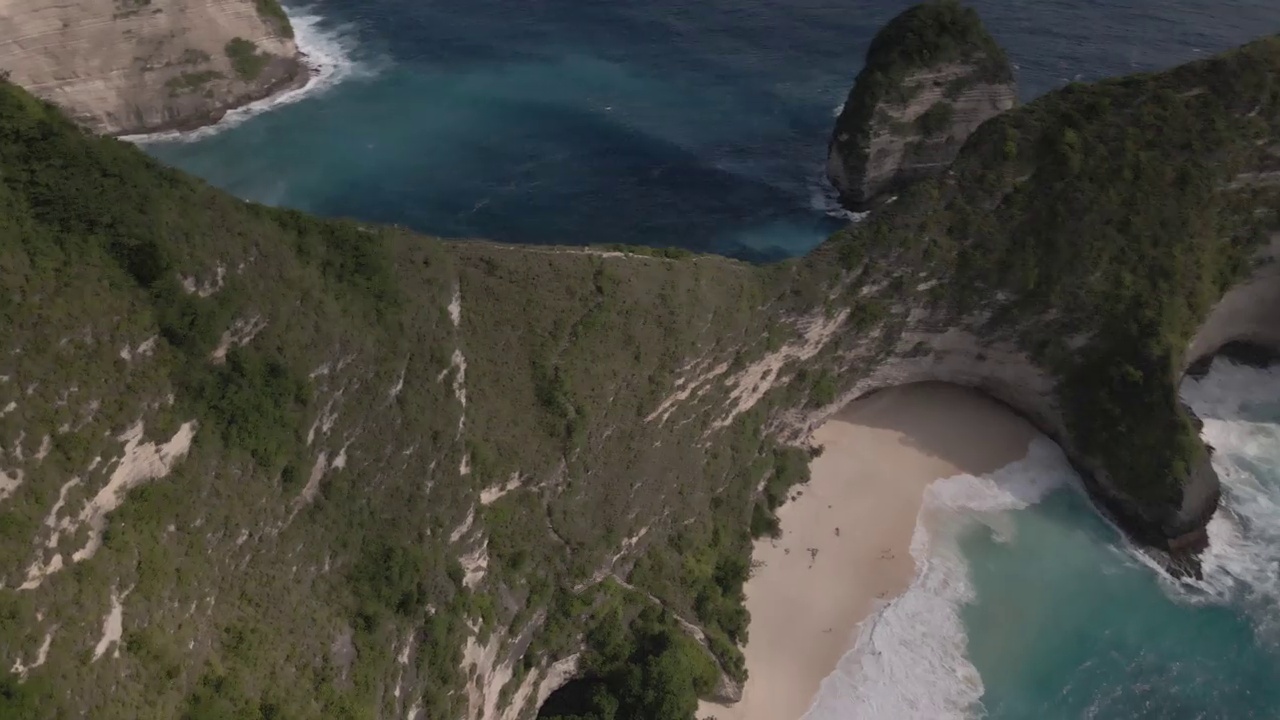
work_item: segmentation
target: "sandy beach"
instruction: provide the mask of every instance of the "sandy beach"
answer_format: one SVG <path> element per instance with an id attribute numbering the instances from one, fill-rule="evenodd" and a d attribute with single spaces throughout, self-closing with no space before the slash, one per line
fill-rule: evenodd
<path id="1" fill-rule="evenodd" d="M 749 675 L 742 701 L 730 707 L 700 703 L 698 717 L 722 720 L 796 720 L 806 713 L 820 684 L 854 643 L 857 625 L 882 602 L 906 590 L 916 570 L 909 548 L 926 486 L 934 480 L 962 473 L 985 474 L 1024 457 L 1036 431 L 1010 410 L 974 392 L 945 384 L 921 384 L 884 390 L 851 404 L 814 432 L 814 442 L 825 449 L 811 464 L 811 483 L 792 492 L 793 499 L 779 510 L 782 537 L 757 541 L 753 551 L 754 571 L 744 590 L 751 621 L 745 654 Z"/>

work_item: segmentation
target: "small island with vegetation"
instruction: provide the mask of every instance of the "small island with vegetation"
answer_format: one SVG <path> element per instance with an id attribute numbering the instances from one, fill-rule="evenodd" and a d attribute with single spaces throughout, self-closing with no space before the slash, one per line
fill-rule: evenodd
<path id="1" fill-rule="evenodd" d="M 976 12 L 954 0 L 943 0 L 917 5 L 891 20 L 872 41 L 865 63 L 841 111 L 830 142 L 827 173 L 845 205 L 861 210 L 880 202 L 918 179 L 934 175 L 954 159 L 967 138 L 982 122 L 1016 105 L 1016 91 L 1010 62 L 983 25 Z"/>

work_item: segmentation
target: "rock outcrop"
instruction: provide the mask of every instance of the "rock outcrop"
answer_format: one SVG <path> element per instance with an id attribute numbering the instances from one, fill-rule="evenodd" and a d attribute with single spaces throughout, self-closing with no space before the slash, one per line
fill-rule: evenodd
<path id="1" fill-rule="evenodd" d="M 864 67 L 841 112 L 829 146 L 827 173 L 847 207 L 863 210 L 914 181 L 941 172 L 953 161 L 961 146 L 977 127 L 993 116 L 1015 106 L 1016 94 L 1010 63 L 982 25 L 975 11 L 950 0 L 917 6 L 896 17 L 877 35 L 869 50 Z"/>
<path id="2" fill-rule="evenodd" d="M 1274 95 L 1261 89 L 1280 63 L 1280 43 L 1274 37 L 1214 59 L 1144 78 L 1072 86 L 989 120 L 977 129 L 945 173 L 918 182 L 836 242 L 864 312 L 891 319 L 867 330 L 888 335 L 843 339 L 841 372 L 856 377 L 843 401 L 884 385 L 941 379 L 982 389 L 1025 415 L 1066 450 L 1099 507 L 1141 544 L 1163 551 L 1172 570 L 1195 573 L 1197 553 L 1207 545 L 1206 525 L 1218 506 L 1220 488 L 1194 418 L 1178 399 L 1178 386 L 1188 366 L 1231 342 L 1280 347 L 1276 233 L 1280 226 L 1280 152 Z M 1141 200 L 1152 192 L 1164 197 L 1157 207 Z"/>
<path id="3" fill-rule="evenodd" d="M 91 0 L 57 3 L 46 0 L 0 0 L 0 72 L 8 73 L 10 80 L 64 109 L 77 122 L 96 133 L 121 135 L 171 129 L 188 129 L 216 121 L 228 110 L 306 82 L 307 73 L 294 42 L 288 20 L 275 0 Z"/>

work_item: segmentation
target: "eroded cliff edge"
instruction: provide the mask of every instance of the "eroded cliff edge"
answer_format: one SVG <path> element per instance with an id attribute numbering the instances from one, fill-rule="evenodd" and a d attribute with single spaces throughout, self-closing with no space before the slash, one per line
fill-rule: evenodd
<path id="1" fill-rule="evenodd" d="M 938 173 L 952 162 L 969 135 L 987 119 L 1016 105 L 1016 92 L 1010 62 L 982 24 L 976 12 L 952 0 L 940 0 L 915 6 L 890 21 L 871 42 L 864 65 L 839 115 L 828 149 L 827 174 L 846 206 L 862 211 L 916 180 Z"/>
<path id="2" fill-rule="evenodd" d="M 289 21 L 276 0 L 86 0 L 59 4 L 45 0 L 0 0 L 0 69 L 13 82 L 58 105 L 83 126 L 100 134 L 123 135 L 173 129 L 189 129 L 217 121 L 226 111 L 306 82 L 308 71 L 301 60 Z"/>
<path id="3" fill-rule="evenodd" d="M 84 134 L 49 106 L 8 84 L 0 85 L 0 533 L 0 682 L 37 708 L 95 717 L 180 716 L 223 708 L 307 717 L 529 718 L 549 690 L 592 662 L 583 647 L 598 624 L 657 606 L 696 626 L 726 675 L 742 677 L 736 646 L 746 633 L 741 593 L 752 532 L 767 532 L 771 510 L 804 475 L 808 430 L 851 398 L 888 385 L 936 378 L 979 388 L 1025 414 L 1066 448 L 1102 505 L 1140 540 L 1190 558 L 1217 499 L 1206 451 L 1175 393 L 1184 366 L 1228 341 L 1275 342 L 1280 213 L 1280 38 L 1166 72 L 1067 88 L 983 123 L 944 174 L 902 188 L 897 199 L 800 260 L 765 267 L 645 249 L 520 247 L 452 242 L 246 203 L 154 162 L 129 145 Z"/>
<path id="4" fill-rule="evenodd" d="M 898 201 L 818 251 L 843 260 L 848 287 L 858 289 L 854 309 L 874 308 L 888 347 L 847 342 L 850 374 L 867 365 L 877 367 L 856 383 L 852 394 L 904 379 L 947 379 L 982 388 L 1024 414 L 1065 448 L 1100 506 L 1137 540 L 1168 552 L 1172 567 L 1195 572 L 1194 554 L 1208 542 L 1203 527 L 1218 505 L 1219 487 L 1193 417 L 1178 403 L 1177 386 L 1188 364 L 1231 341 L 1275 342 L 1275 251 L 1277 166 L 1276 43 L 1269 39 L 1219 58 L 1163 73 L 1067 87 L 981 124 L 951 167 L 903 191 Z"/>

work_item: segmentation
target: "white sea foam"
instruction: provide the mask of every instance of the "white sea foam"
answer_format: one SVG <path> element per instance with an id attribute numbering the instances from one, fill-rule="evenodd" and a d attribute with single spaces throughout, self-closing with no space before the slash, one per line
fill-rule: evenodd
<path id="1" fill-rule="evenodd" d="M 824 169 L 813 174 L 809 182 L 810 202 L 810 207 L 829 216 L 852 222 L 859 222 L 867 216 L 866 212 L 854 212 L 844 208 L 840 202 L 838 190 L 828 181 Z"/>
<path id="2" fill-rule="evenodd" d="M 859 626 L 854 646 L 822 684 L 805 720 L 917 719 L 940 720 L 981 715 L 982 678 L 967 657 L 967 639 L 961 611 L 975 597 L 968 564 L 959 547 L 960 532 L 978 522 L 988 526 L 997 540 L 1013 540 L 1013 511 L 1033 506 L 1054 489 L 1073 483 L 1074 473 L 1059 449 L 1046 439 L 1037 439 L 1026 458 L 985 477 L 961 475 L 934 482 L 926 491 L 911 550 L 919 571 L 905 594 L 887 603 Z M 1205 379 L 1185 381 L 1181 395 L 1204 422 L 1203 436 L 1216 450 L 1213 463 L 1223 483 L 1223 507 L 1209 524 L 1210 546 L 1203 557 L 1203 581 L 1175 580 L 1139 549 L 1121 541 L 1115 550 L 1159 573 L 1170 596 L 1183 603 L 1231 603 L 1249 610 L 1260 637 L 1280 644 L 1280 422 L 1280 372 L 1243 367 L 1219 359 Z"/>
<path id="3" fill-rule="evenodd" d="M 1250 612 L 1260 635 L 1280 644 L 1280 433 L 1280 372 L 1238 365 L 1220 358 L 1215 361 L 1208 375 L 1200 380 L 1188 379 L 1181 388 L 1182 397 L 1204 422 L 1202 437 L 1215 449 L 1213 464 L 1223 486 L 1223 504 L 1208 526 L 1209 547 L 1202 557 L 1203 581 L 1167 586 L 1182 600 L 1238 603 Z"/>
<path id="4" fill-rule="evenodd" d="M 942 720 L 967 717 L 974 712 L 983 691 L 981 676 L 966 656 L 967 637 L 960 613 L 964 605 L 975 598 L 968 567 L 958 542 L 961 531 L 975 522 L 987 525 L 1000 541 L 1012 540 L 1013 526 L 1009 513 L 1036 504 L 1053 490 L 1069 483 L 1074 473 L 1060 450 L 1051 442 L 1041 437 L 1033 442 L 1027 457 L 987 476 L 959 475 L 934 482 L 927 489 L 910 550 L 919 570 L 907 592 L 883 606 L 859 626 L 854 647 L 823 682 L 805 720 L 840 720 L 881 718 Z"/>
<path id="5" fill-rule="evenodd" d="M 356 61 L 356 39 L 354 29 L 351 25 L 327 25 L 324 19 L 308 7 L 287 9 L 295 34 L 295 41 L 309 70 L 310 78 L 305 85 L 229 111 L 217 123 L 189 131 L 175 131 L 127 136 L 120 139 L 141 144 L 167 142 L 188 142 L 206 138 L 242 124 L 246 121 L 261 114 L 326 92 L 345 80 L 373 75 L 377 69 L 376 63 Z"/>

